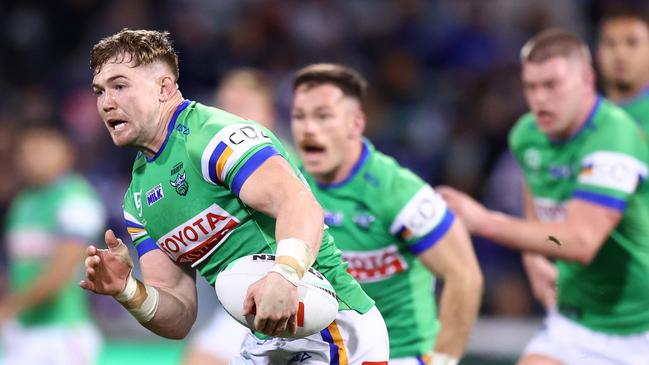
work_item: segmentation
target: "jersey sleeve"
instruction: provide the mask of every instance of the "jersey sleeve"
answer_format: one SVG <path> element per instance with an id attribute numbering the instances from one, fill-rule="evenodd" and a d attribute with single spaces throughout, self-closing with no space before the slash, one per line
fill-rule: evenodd
<path id="1" fill-rule="evenodd" d="M 629 119 L 629 124 L 624 120 L 610 120 L 604 131 L 604 129 L 588 141 L 580 151 L 580 162 L 576 185 L 573 194 L 573 198 L 582 199 L 594 204 L 620 211 L 625 209 L 627 200 L 636 190 L 640 182 L 646 179 L 648 169 L 646 164 L 648 153 L 647 147 L 635 125 Z"/>
<path id="2" fill-rule="evenodd" d="M 225 186 L 238 196 L 241 188 L 249 176 L 264 162 L 269 158 L 276 155 L 281 155 L 269 131 L 266 130 L 255 124 L 242 122 L 228 125 L 214 134 L 200 154 L 200 167 L 203 178 L 210 183 Z"/>
<path id="3" fill-rule="evenodd" d="M 390 204 L 386 210 L 390 216 L 390 233 L 406 245 L 413 254 L 418 255 L 435 245 L 449 231 L 454 219 L 454 215 L 448 208 L 446 202 L 432 188 L 413 173 L 401 168 L 390 187 Z"/>
<path id="4" fill-rule="evenodd" d="M 106 213 L 102 204 L 97 198 L 81 190 L 66 194 L 62 199 L 56 212 L 57 226 L 58 234 L 63 237 L 88 244 L 96 240 L 101 236 L 106 218 Z"/>
<path id="5" fill-rule="evenodd" d="M 141 257 L 148 252 L 154 250 L 159 249 L 154 239 L 150 237 L 139 217 L 141 210 L 141 193 L 137 192 L 132 192 L 130 188 L 126 194 L 124 200 L 124 220 L 127 231 L 138 254 L 138 257 Z"/>

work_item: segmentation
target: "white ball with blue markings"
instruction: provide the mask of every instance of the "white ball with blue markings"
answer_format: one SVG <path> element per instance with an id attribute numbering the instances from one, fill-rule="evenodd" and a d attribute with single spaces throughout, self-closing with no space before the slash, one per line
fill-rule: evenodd
<path id="1" fill-rule="evenodd" d="M 265 276 L 274 264 L 275 257 L 271 254 L 256 254 L 239 258 L 228 265 L 216 278 L 215 288 L 219 300 L 227 312 L 236 320 L 243 325 L 254 330 L 254 315 L 243 316 L 243 305 L 249 286 Z M 297 331 L 294 336 L 287 332 L 282 333 L 279 337 L 294 338 L 302 338 L 319 332 L 332 323 L 338 313 L 338 303 L 335 291 L 327 279 L 320 273 L 311 267 L 300 281 L 298 288 L 298 298 L 299 304 L 297 316 Z"/>

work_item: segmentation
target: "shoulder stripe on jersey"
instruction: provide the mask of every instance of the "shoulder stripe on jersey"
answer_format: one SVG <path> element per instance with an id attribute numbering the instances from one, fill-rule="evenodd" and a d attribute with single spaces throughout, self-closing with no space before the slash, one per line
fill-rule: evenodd
<path id="1" fill-rule="evenodd" d="M 224 177 L 222 176 L 223 170 L 228 159 L 234 151 L 223 142 L 219 142 L 214 150 L 211 155 L 209 161 L 209 177 L 213 183 L 220 184 L 220 182 Z"/>
<path id="2" fill-rule="evenodd" d="M 626 202 L 624 200 L 606 195 L 582 190 L 577 190 L 573 193 L 573 197 L 587 201 L 592 203 L 623 212 L 626 206 Z"/>
<path id="3" fill-rule="evenodd" d="M 249 158 L 239 170 L 233 180 L 231 189 L 235 195 L 239 196 L 240 190 L 243 185 L 249 176 L 264 162 L 269 158 L 275 155 L 279 155 L 279 152 L 272 146 L 267 146 L 262 148 Z"/>
<path id="4" fill-rule="evenodd" d="M 422 253 L 439 242 L 439 241 L 448 231 L 451 227 L 454 220 L 454 215 L 451 211 L 447 209 L 441 221 L 430 233 L 423 237 L 415 244 L 408 246 L 409 250 L 415 255 L 418 255 Z"/>
<path id="5" fill-rule="evenodd" d="M 138 257 L 142 257 L 146 253 L 159 248 L 156 243 L 152 238 L 147 238 L 137 245 L 136 248 L 138 255 Z"/>

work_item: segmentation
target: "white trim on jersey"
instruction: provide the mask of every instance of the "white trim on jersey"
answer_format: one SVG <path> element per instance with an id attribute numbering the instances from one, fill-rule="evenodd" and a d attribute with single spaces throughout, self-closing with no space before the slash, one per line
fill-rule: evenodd
<path id="1" fill-rule="evenodd" d="M 616 190 L 629 194 L 635 190 L 639 181 L 647 177 L 648 171 L 648 165 L 632 156 L 618 152 L 604 151 L 596 151 L 584 157 L 581 164 L 581 170 L 578 177 L 578 183 Z"/>
<path id="2" fill-rule="evenodd" d="M 214 184 L 219 184 L 224 182 L 232 168 L 234 168 L 242 157 L 249 151 L 255 147 L 264 144 L 273 144 L 270 138 L 258 125 L 243 123 L 236 123 L 219 130 L 209 142 L 203 152 L 201 158 L 201 172 L 204 179 L 208 182 Z"/>
<path id="3" fill-rule="evenodd" d="M 447 210 L 446 202 L 429 185 L 425 185 L 413 196 L 397 215 L 390 228 L 390 233 L 396 236 L 398 235 L 405 239 L 413 237 L 421 237 L 432 231 L 442 220 Z"/>

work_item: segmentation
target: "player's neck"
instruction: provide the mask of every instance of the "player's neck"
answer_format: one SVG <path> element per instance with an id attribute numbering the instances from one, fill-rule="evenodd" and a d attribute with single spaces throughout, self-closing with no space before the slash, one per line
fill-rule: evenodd
<path id="1" fill-rule="evenodd" d="M 178 107 L 184 100 L 180 91 L 176 91 L 176 93 L 168 100 L 163 104 L 159 120 L 155 131 L 150 143 L 143 145 L 140 149 L 144 154 L 146 156 L 150 158 L 156 155 L 156 154 L 161 148 L 167 136 L 169 123 L 171 122 L 174 113 Z"/>
<path id="2" fill-rule="evenodd" d="M 363 147 L 363 142 L 358 140 L 358 143 L 354 143 L 350 148 L 347 155 L 349 158 L 345 159 L 339 168 L 335 170 L 330 174 L 315 176 L 316 180 L 319 184 L 331 185 L 340 183 L 349 177 L 355 167 L 361 158 Z"/>
<path id="3" fill-rule="evenodd" d="M 618 104 L 626 102 L 633 99 L 639 95 L 645 90 L 649 87 L 649 80 L 645 80 L 644 82 L 640 82 L 635 84 L 630 87 L 621 87 L 617 85 L 613 84 L 609 84 L 605 87 L 606 97 L 614 102 Z"/>
<path id="4" fill-rule="evenodd" d="M 595 106 L 597 102 L 597 94 L 593 91 L 588 94 L 585 99 L 581 109 L 578 115 L 577 122 L 572 124 L 568 131 L 559 139 L 569 138 L 573 136 L 582 128 L 585 123 L 587 123 Z"/>

